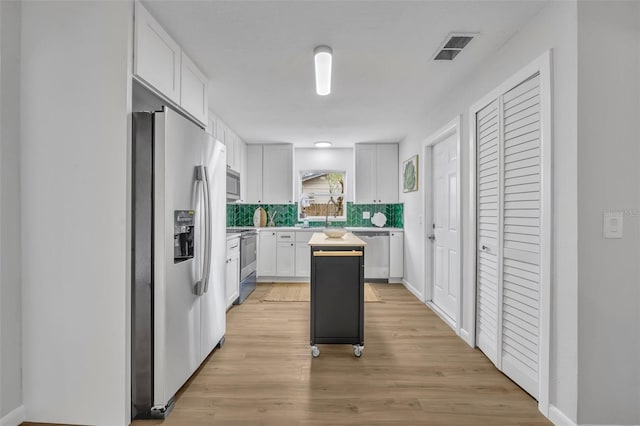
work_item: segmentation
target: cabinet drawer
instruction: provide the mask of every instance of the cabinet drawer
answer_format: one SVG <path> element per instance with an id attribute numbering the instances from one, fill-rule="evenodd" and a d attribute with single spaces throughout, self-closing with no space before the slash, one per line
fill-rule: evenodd
<path id="1" fill-rule="evenodd" d="M 302 242 L 307 243 L 311 238 L 314 233 L 313 231 L 300 231 L 296 232 L 296 242 Z"/>
<path id="2" fill-rule="evenodd" d="M 294 242 L 295 240 L 295 232 L 291 231 L 292 232 L 277 232 L 277 241 L 280 242 Z"/>
<path id="3" fill-rule="evenodd" d="M 229 254 L 233 252 L 239 252 L 239 248 L 240 242 L 239 238 L 235 239 L 229 240 L 227 242 L 227 254 Z"/>

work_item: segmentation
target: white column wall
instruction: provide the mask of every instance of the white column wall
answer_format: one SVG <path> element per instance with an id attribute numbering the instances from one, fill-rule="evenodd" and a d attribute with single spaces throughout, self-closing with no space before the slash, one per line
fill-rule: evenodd
<path id="1" fill-rule="evenodd" d="M 16 1 L 1 1 L 0 6 L 0 154 L 0 291 L 1 308 L 0 352 L 0 417 L 6 423 L 16 423 L 20 421 L 22 402 L 22 390 L 21 371 L 22 367 L 21 334 L 21 278 L 20 195 L 20 140 L 19 124 L 20 40 L 20 3 Z"/>
<path id="2" fill-rule="evenodd" d="M 577 415 L 577 168 L 577 7 L 574 1 L 551 2 L 480 67 L 468 76 L 465 83 L 449 94 L 424 114 L 424 125 L 411 131 L 400 147 L 400 162 L 416 154 L 420 154 L 420 177 L 427 172 L 423 152 L 423 140 L 462 113 L 462 183 L 463 203 L 462 207 L 464 244 L 461 262 L 469 261 L 469 247 L 474 245 L 475 236 L 468 233 L 469 216 L 473 216 L 469 204 L 469 168 L 471 159 L 468 152 L 469 130 L 469 107 L 523 67 L 549 49 L 553 49 L 552 62 L 553 153 L 554 171 L 553 217 L 554 235 L 553 241 L 552 290 L 550 403 L 575 422 Z M 405 203 L 405 282 L 419 294 L 424 294 L 424 264 L 425 230 L 423 204 L 424 189 L 422 186 L 418 192 L 400 194 L 400 201 Z M 475 277 L 472 270 L 466 267 L 463 271 L 463 310 L 461 319 L 463 330 L 473 335 L 472 319 Z"/>
<path id="3" fill-rule="evenodd" d="M 579 242 L 578 261 L 579 269 L 578 424 L 640 424 L 640 261 L 640 131 L 638 124 L 640 113 L 640 6 L 638 2 L 614 1 L 599 1 L 578 3 L 578 180 Z M 608 210 L 624 212 L 623 239 L 603 239 L 603 213 Z"/>
<path id="4" fill-rule="evenodd" d="M 129 216 L 129 174 L 131 81 L 130 73 L 133 5 L 130 1 L 60 2 L 56 1 L 22 3 L 21 80 L 21 138 L 23 298 L 23 387 L 27 421 L 95 425 L 124 425 L 129 423 L 129 372 L 130 284 L 128 224 Z"/>

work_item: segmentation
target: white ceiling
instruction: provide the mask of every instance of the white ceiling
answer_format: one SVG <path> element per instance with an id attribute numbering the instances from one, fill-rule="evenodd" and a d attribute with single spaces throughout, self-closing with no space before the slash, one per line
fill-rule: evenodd
<path id="1" fill-rule="evenodd" d="M 289 142 L 301 147 L 311 147 L 315 140 L 330 140 L 337 146 L 350 146 L 356 142 L 402 141 L 409 130 L 416 127 L 426 112 L 501 46 L 544 6 L 544 1 L 297 1 L 145 1 L 149 10 L 210 78 L 210 107 L 248 143 Z M 314 46 L 327 44 L 334 50 L 332 93 L 324 98 L 315 94 L 313 56 Z M 450 32 L 475 32 L 477 36 L 454 61 L 434 62 L 432 58 Z"/>

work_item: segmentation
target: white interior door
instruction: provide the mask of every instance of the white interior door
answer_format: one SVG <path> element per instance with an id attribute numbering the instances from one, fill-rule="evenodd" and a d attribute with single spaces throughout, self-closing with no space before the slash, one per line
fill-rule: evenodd
<path id="1" fill-rule="evenodd" d="M 432 279 L 433 287 L 433 303 L 449 317 L 453 324 L 457 324 L 457 315 L 459 291 L 459 275 L 458 218 L 457 170 L 458 166 L 457 149 L 457 137 L 455 133 L 434 146 L 432 151 L 433 213 L 433 256 L 433 275 Z"/>

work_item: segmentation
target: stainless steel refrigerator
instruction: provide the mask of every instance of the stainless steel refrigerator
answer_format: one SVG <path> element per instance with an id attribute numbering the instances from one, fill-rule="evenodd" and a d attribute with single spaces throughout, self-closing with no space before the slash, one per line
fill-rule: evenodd
<path id="1" fill-rule="evenodd" d="M 133 276 L 132 307 L 132 418 L 163 418 L 170 412 L 176 393 L 214 348 L 223 342 L 225 330 L 226 188 L 226 148 L 197 126 L 170 108 L 164 107 L 162 111 L 150 113 L 133 113 L 133 153 L 132 272 Z"/>

